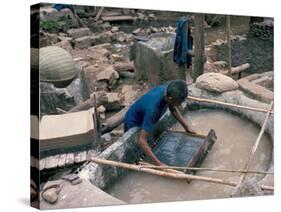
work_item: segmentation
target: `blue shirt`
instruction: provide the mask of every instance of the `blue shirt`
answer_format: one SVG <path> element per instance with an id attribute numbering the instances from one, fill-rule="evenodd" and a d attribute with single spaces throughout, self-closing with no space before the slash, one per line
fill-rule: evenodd
<path id="1" fill-rule="evenodd" d="M 155 124 L 161 117 L 164 114 L 168 107 L 168 105 L 164 98 L 167 86 L 168 85 L 162 85 L 154 88 L 148 92 L 139 99 L 130 107 L 125 116 L 124 121 L 124 125 L 125 131 L 129 130 L 131 128 L 136 126 L 140 127 L 145 130 L 145 131 L 150 132 L 152 131 Z"/>

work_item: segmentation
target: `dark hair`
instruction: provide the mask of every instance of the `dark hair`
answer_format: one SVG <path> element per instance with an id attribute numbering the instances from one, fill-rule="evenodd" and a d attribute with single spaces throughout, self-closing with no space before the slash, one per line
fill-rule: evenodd
<path id="1" fill-rule="evenodd" d="M 186 82 L 183 80 L 174 80 L 169 83 L 167 89 L 167 96 L 172 97 L 173 101 L 177 102 L 178 103 L 182 103 L 184 101 L 188 94 L 188 90 Z"/>

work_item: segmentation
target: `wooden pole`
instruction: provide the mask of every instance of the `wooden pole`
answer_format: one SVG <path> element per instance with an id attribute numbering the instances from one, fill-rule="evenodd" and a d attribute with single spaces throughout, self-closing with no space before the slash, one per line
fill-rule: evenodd
<path id="1" fill-rule="evenodd" d="M 271 172 L 260 171 L 250 170 L 247 171 L 243 170 L 239 170 L 225 169 L 211 168 L 207 168 L 191 167 L 173 166 L 157 166 L 149 163 L 143 162 L 139 162 L 142 166 L 143 164 L 143 168 L 163 169 L 170 169 L 183 170 L 188 169 L 186 170 L 199 171 L 208 171 L 223 172 L 238 173 L 242 173 L 259 174 L 263 174 L 261 175 L 269 174 L 273 175 L 275 173 Z"/>
<path id="2" fill-rule="evenodd" d="M 270 114 L 270 112 L 273 108 L 273 100 L 270 105 L 270 108 L 266 115 L 266 117 L 263 124 L 259 134 L 254 145 L 252 149 L 252 151 L 248 160 L 245 166 L 244 170 L 247 171 L 248 171 L 250 165 L 252 161 L 254 155 L 256 151 L 261 139 L 263 134 L 269 118 Z M 243 173 L 240 178 L 238 183 L 236 187 L 239 187 L 244 180 L 246 176 L 246 173 Z"/>
<path id="3" fill-rule="evenodd" d="M 235 67 L 231 67 L 231 75 L 237 74 L 241 74 L 240 73 L 247 70 L 250 66 L 250 64 L 248 63 L 244 63 L 246 64 L 242 64 L 240 65 Z M 221 73 L 227 75 L 229 74 L 229 70 L 220 72 Z"/>
<path id="4" fill-rule="evenodd" d="M 271 110 L 270 111 L 266 109 L 257 108 L 246 106 L 240 105 L 229 103 L 223 102 L 221 101 L 208 99 L 195 97 L 191 96 L 186 97 L 190 100 L 200 102 L 204 102 L 213 103 L 226 106 L 233 107 L 237 108 L 250 110 L 260 112 L 270 112 L 271 114 L 275 113 Z"/>
<path id="5" fill-rule="evenodd" d="M 194 60 L 194 69 L 192 73 L 193 81 L 196 81 L 197 77 L 203 74 L 204 70 L 204 14 L 198 14 L 200 13 L 196 14 L 195 15 L 195 43 L 194 48 L 195 46 L 194 55 L 195 55 Z"/>
<path id="6" fill-rule="evenodd" d="M 91 161 L 95 163 L 123 168 L 136 171 L 139 171 L 155 175 L 172 178 L 176 179 L 187 180 L 197 180 L 206 182 L 215 183 L 232 186 L 236 186 L 237 184 L 236 182 L 228 181 L 221 179 L 208 177 L 192 175 L 179 173 L 170 173 L 165 171 L 161 171 L 148 168 L 141 168 L 140 166 L 126 163 L 108 160 L 97 158 L 92 158 Z M 268 190 L 272 191 L 275 189 L 271 186 L 263 186 L 262 184 L 261 188 L 265 190 Z"/>
<path id="7" fill-rule="evenodd" d="M 69 113 L 71 112 L 75 112 L 84 110 L 88 110 L 90 108 L 95 107 L 93 106 L 99 107 L 102 103 L 101 99 L 100 101 L 100 96 L 104 95 L 103 94 L 103 93 L 101 94 L 97 94 L 94 99 L 94 96 L 93 95 L 88 99 L 87 100 L 80 103 L 68 111 Z"/>
<path id="8" fill-rule="evenodd" d="M 161 169 L 168 172 L 173 173 L 179 173 L 184 174 L 184 172 L 180 171 L 174 169 L 169 166 L 161 166 L 163 168 L 159 168 Z M 144 168 L 148 168 L 161 167 L 159 166 L 158 166 L 142 161 L 140 161 L 139 164 L 141 164 L 140 169 Z"/>
<path id="9" fill-rule="evenodd" d="M 129 108 L 129 106 L 126 106 L 126 107 L 122 109 L 122 110 L 115 114 L 111 117 L 106 120 L 106 125 L 102 127 L 101 132 L 101 134 L 103 134 L 111 131 L 117 127 L 123 122 L 125 115 Z"/>
<path id="10" fill-rule="evenodd" d="M 228 75 L 231 76 L 232 74 L 231 65 L 232 67 L 232 60 L 231 45 L 231 37 L 230 39 L 231 34 L 231 30 L 230 17 L 228 14 L 226 17 L 226 34 L 227 40 L 228 56 Z"/>
<path id="11" fill-rule="evenodd" d="M 94 106 L 94 110 L 93 119 L 95 135 L 94 134 L 95 138 L 95 142 L 100 146 L 101 145 L 100 142 L 100 134 L 98 124 L 99 121 L 98 118 L 97 106 L 96 101 L 96 95 L 94 92 L 93 96 Z"/>

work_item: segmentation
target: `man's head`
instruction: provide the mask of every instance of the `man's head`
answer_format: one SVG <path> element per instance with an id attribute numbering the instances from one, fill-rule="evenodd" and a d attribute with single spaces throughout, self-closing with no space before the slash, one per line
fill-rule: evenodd
<path id="1" fill-rule="evenodd" d="M 168 85 L 166 95 L 166 99 L 168 103 L 169 104 L 173 106 L 178 106 L 184 101 L 188 94 L 188 91 L 186 82 L 182 80 L 172 80 Z"/>

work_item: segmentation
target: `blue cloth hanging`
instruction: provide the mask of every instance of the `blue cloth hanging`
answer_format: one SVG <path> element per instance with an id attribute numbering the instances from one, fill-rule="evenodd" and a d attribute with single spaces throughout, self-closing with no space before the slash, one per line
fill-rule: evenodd
<path id="1" fill-rule="evenodd" d="M 60 11 L 65 8 L 68 8 L 72 10 L 72 9 L 71 5 L 63 4 L 56 4 L 52 6 L 54 7 L 53 8 L 59 11 Z"/>
<path id="2" fill-rule="evenodd" d="M 185 17 L 181 17 L 177 22 L 176 36 L 174 48 L 174 52 L 173 56 L 174 62 L 180 65 L 186 64 L 188 69 L 192 63 L 192 56 L 191 56 L 187 54 L 188 50 L 192 50 L 193 46 L 193 37 L 192 37 L 190 28 L 189 27 L 187 33 L 186 34 L 185 25 L 188 21 Z"/>

